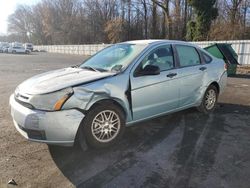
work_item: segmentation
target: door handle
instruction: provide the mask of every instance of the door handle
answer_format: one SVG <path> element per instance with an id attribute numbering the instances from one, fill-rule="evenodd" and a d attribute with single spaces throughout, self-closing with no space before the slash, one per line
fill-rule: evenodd
<path id="1" fill-rule="evenodd" d="M 177 75 L 177 73 L 170 73 L 166 76 L 170 78 L 171 78 Z"/>
<path id="2" fill-rule="evenodd" d="M 206 67 L 200 67 L 199 70 L 204 71 L 208 68 Z"/>

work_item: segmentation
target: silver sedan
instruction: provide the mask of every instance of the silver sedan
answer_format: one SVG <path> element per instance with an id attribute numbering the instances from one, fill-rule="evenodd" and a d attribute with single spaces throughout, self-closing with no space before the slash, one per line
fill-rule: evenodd
<path id="1" fill-rule="evenodd" d="M 75 141 L 85 142 L 89 145 L 98 148 L 112 145 L 121 137 L 125 127 L 138 122 L 193 107 L 204 113 L 210 113 L 215 109 L 218 95 L 222 93 L 226 85 L 227 75 L 223 61 L 212 56 L 204 50 L 192 44 L 179 41 L 157 40 L 144 40 L 140 41 L 130 41 L 113 45 L 104 49 L 88 59 L 79 66 L 70 67 L 45 73 L 31 78 L 20 84 L 10 98 L 11 112 L 16 129 L 28 140 L 61 145 L 73 145 Z"/>

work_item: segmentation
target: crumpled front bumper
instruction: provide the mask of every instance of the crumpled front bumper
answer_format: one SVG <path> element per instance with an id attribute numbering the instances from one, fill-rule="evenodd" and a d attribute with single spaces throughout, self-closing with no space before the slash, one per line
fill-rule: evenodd
<path id="1" fill-rule="evenodd" d="M 15 100 L 14 95 L 11 95 L 10 100 L 11 113 L 16 129 L 27 139 L 31 141 L 41 142 L 49 144 L 52 144 L 68 146 L 72 146 L 74 143 L 78 128 L 81 122 L 84 117 L 83 113 L 75 109 L 56 111 L 51 112 L 36 110 L 32 110 L 27 108 L 20 104 Z"/>

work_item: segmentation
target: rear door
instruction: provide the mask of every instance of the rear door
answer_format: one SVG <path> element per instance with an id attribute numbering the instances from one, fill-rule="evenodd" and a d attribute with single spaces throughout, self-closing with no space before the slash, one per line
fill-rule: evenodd
<path id="1" fill-rule="evenodd" d="M 180 96 L 179 101 L 180 107 L 182 107 L 194 104 L 200 96 L 202 91 L 203 79 L 204 75 L 206 74 L 207 68 L 208 68 L 206 64 L 202 64 L 201 60 L 200 55 L 195 47 L 186 45 L 175 45 L 175 49 L 178 59 L 178 65 L 179 67 L 178 72 L 180 88 Z"/>

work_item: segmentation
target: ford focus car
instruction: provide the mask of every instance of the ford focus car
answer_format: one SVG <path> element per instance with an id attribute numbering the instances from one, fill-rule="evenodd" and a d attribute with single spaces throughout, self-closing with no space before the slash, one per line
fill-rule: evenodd
<path id="1" fill-rule="evenodd" d="M 11 113 L 17 130 L 28 140 L 52 144 L 71 146 L 77 141 L 86 143 L 90 146 L 98 148 L 112 145 L 121 137 L 125 127 L 141 121 L 193 107 L 197 107 L 200 112 L 209 113 L 215 109 L 218 96 L 226 86 L 227 75 L 223 61 L 212 56 L 202 49 L 190 43 L 178 41 L 158 40 L 139 40 L 120 43 L 109 46 L 83 62 L 81 65 L 55 70 L 35 76 L 21 83 L 10 98 Z"/>

